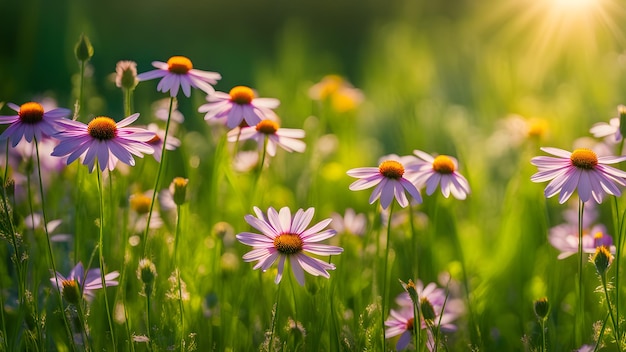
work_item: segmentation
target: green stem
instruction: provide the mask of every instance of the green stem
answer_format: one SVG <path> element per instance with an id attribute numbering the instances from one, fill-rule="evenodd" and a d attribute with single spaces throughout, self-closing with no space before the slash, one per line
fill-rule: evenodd
<path id="1" fill-rule="evenodd" d="M 268 351 L 271 352 L 273 351 L 273 343 L 277 319 L 278 319 L 279 314 L 278 308 L 279 310 L 279 303 L 281 287 L 282 279 L 277 286 L 276 299 L 274 313 L 272 317 L 270 341 L 269 342 Z"/>
<path id="2" fill-rule="evenodd" d="M 177 204 L 177 219 L 175 236 L 174 245 L 174 264 L 177 275 L 178 290 L 179 295 L 178 299 L 180 315 L 181 336 L 180 343 L 180 351 L 184 352 L 184 334 L 185 330 L 184 325 L 184 309 L 183 302 L 180 270 L 179 266 L 178 247 L 180 237 L 181 227 L 181 206 Z"/>
<path id="3" fill-rule="evenodd" d="M 82 327 L 81 335 L 85 346 L 85 351 L 89 351 L 93 350 L 91 349 L 89 337 L 87 332 L 88 328 L 81 302 L 80 302 L 75 306 L 77 307 L 78 315 L 79 320 Z"/>
<path id="4" fill-rule="evenodd" d="M 576 345 L 581 345 L 581 334 L 583 329 L 584 321 L 584 313 L 583 282 L 583 256 L 584 258 L 583 249 L 583 224 L 584 206 L 584 202 L 579 199 L 578 226 L 578 251 L 579 255 L 578 276 L 578 309 L 577 320 L 578 322 L 575 337 L 576 335 Z"/>
<path id="5" fill-rule="evenodd" d="M 99 193 L 100 209 L 99 240 L 98 243 L 100 271 L 104 297 L 107 319 L 111 335 L 111 338 L 113 347 L 113 351 L 117 351 L 117 347 L 115 339 L 115 333 L 112 321 L 111 312 L 109 305 L 107 294 L 107 290 L 105 274 L 105 269 L 103 249 L 104 208 L 104 200 L 102 180 L 102 172 L 96 162 L 97 173 L 97 177 Z"/>
<path id="6" fill-rule="evenodd" d="M 173 110 L 174 97 L 171 97 L 170 100 L 168 116 L 166 124 L 163 140 L 163 144 L 161 152 L 161 161 L 159 164 L 158 171 L 156 176 L 154 188 L 149 211 L 146 223 L 146 227 L 144 235 L 144 257 L 147 257 L 147 251 L 148 235 L 156 197 L 157 197 L 158 188 L 160 180 L 163 170 L 163 166 L 165 163 L 165 154 L 168 134 L 170 126 L 172 112 Z"/>
<path id="7" fill-rule="evenodd" d="M 151 334 L 152 325 L 151 320 L 151 292 L 146 292 L 146 300 L 147 320 L 147 324 L 148 346 L 148 350 L 151 351 L 152 349 L 153 342 Z"/>
<path id="8" fill-rule="evenodd" d="M 62 284 L 59 283 L 58 277 L 51 244 L 50 237 L 47 224 L 47 220 L 43 184 L 41 169 L 40 157 L 37 138 L 34 136 L 34 143 L 36 151 L 37 168 L 39 181 L 39 188 L 41 200 L 43 229 L 46 236 L 48 259 L 55 279 L 59 303 L 68 337 L 70 338 L 72 349 L 75 350 L 75 348 L 69 323 L 65 314 L 65 309 L 62 298 L 61 289 Z M 30 186 L 29 188 L 29 194 L 30 192 Z M 31 215 L 32 213 L 32 207 L 31 209 Z"/>
<path id="9" fill-rule="evenodd" d="M 84 76 L 86 61 L 81 60 L 80 69 L 80 73 L 79 94 L 79 98 L 73 120 L 77 120 L 81 110 L 83 103 L 84 80 Z"/>
<path id="10" fill-rule="evenodd" d="M 617 223 L 616 228 L 615 234 L 617 242 L 616 244 L 615 263 L 616 270 L 615 285 L 616 292 L 620 293 L 620 268 L 623 238 L 622 233 L 623 219 L 620 217 L 618 200 L 617 197 L 612 197 L 614 200 L 616 223 Z M 620 317 L 620 296 L 618 293 L 615 300 L 615 312 L 617 317 Z M 621 341 L 621 335 L 618 324 L 617 326 L 616 335 L 620 337 Z"/>
<path id="11" fill-rule="evenodd" d="M 392 220 L 394 203 L 393 200 L 389 208 L 386 239 L 386 247 L 384 263 L 383 282 L 383 290 L 381 318 L 383 332 L 384 332 L 385 328 L 385 321 L 386 305 L 388 298 L 389 291 L 388 278 L 388 264 L 390 241 L 390 237 Z M 386 341 L 385 337 L 383 333 L 383 351 L 386 351 Z"/>
<path id="12" fill-rule="evenodd" d="M 603 289 L 607 303 L 609 314 L 611 320 L 613 325 L 616 343 L 618 351 L 622 351 L 621 346 L 621 338 L 619 335 L 619 325 L 614 315 L 609 296 L 608 291 L 606 279 L 606 272 L 600 275 L 602 283 Z"/>
<path id="13" fill-rule="evenodd" d="M 124 88 L 123 87 L 124 101 L 124 116 L 130 116 L 132 113 L 132 89 Z"/>
<path id="14" fill-rule="evenodd" d="M 545 319 L 541 318 L 543 319 L 540 319 L 540 323 L 542 339 L 542 352 L 546 352 L 547 350 L 546 340 L 545 325 Z"/>

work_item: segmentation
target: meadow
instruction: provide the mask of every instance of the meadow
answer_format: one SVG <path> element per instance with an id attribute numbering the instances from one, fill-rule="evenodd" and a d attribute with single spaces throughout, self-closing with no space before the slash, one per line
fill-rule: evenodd
<path id="1" fill-rule="evenodd" d="M 1 5 L 18 22 L 1 28 L 13 37 L 0 57 L 0 176 L 3 184 L 0 205 L 0 351 L 427 351 L 623 351 L 626 347 L 624 264 L 626 157 L 622 157 L 626 118 L 626 34 L 619 24 L 626 20 L 626 5 L 610 0 L 556 0 L 458 1 L 452 6 L 398 0 L 384 6 L 374 1 L 357 2 L 262 6 L 246 0 L 238 20 L 236 3 L 215 9 L 215 22 L 199 21 L 216 3 L 185 2 L 176 8 L 157 2 L 95 4 L 63 2 L 53 10 L 47 2 L 30 0 L 31 13 L 14 3 Z M 104 14 L 115 14 L 129 27 L 105 29 Z M 77 19 L 61 29 L 51 24 L 55 17 Z M 147 19 L 172 15 L 171 27 Z"/>

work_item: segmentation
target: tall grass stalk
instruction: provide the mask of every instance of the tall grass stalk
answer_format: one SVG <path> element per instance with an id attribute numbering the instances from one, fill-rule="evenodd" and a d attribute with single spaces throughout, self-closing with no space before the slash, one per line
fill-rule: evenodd
<path id="1" fill-rule="evenodd" d="M 104 220 L 104 194 L 102 180 L 102 173 L 96 161 L 95 166 L 97 169 L 97 179 L 99 194 L 99 214 L 100 218 L 99 225 L 99 238 L 98 243 L 100 272 L 103 289 L 103 293 L 107 318 L 111 336 L 113 351 L 117 351 L 116 341 L 114 328 L 111 315 L 112 313 L 109 306 L 105 274 L 105 267 L 103 249 L 103 237 L 105 221 Z"/>
<path id="2" fill-rule="evenodd" d="M 163 140 L 163 144 L 161 152 L 161 161 L 158 168 L 157 174 L 155 178 L 155 183 L 153 189 L 153 193 L 148 214 L 146 224 L 146 228 L 144 234 L 144 244 L 143 257 L 147 257 L 148 237 L 155 201 L 157 197 L 158 192 L 158 188 L 163 171 L 163 166 L 165 162 L 167 139 L 168 134 L 170 126 L 173 107 L 175 97 L 171 97 L 169 104 L 168 114 Z"/>
<path id="3" fill-rule="evenodd" d="M 71 342 L 70 344 L 75 349 L 74 343 L 69 322 L 65 313 L 65 309 L 61 292 L 62 284 L 58 282 L 57 271 L 50 239 L 48 228 L 43 184 L 43 180 L 41 172 L 41 166 L 38 140 L 34 136 L 33 141 L 35 147 L 37 166 L 38 177 L 42 211 L 42 223 L 46 237 L 48 260 L 52 270 L 55 279 L 57 296 L 58 296 L 59 304 L 63 318 L 65 327 Z M 33 213 L 31 207 L 31 217 Z M 32 208 L 32 200 L 30 203 Z M 29 194 L 30 192 L 30 186 L 29 188 Z M 34 228 L 34 221 L 33 226 Z"/>
<path id="4" fill-rule="evenodd" d="M 178 299 L 180 319 L 179 321 L 181 334 L 180 339 L 180 351 L 183 352 L 185 343 L 184 342 L 185 331 L 184 316 L 183 296 L 181 283 L 180 264 L 180 259 L 178 253 L 178 249 L 180 240 L 181 230 L 181 205 L 177 204 L 176 208 L 177 212 L 176 228 L 174 242 L 174 251 L 173 255 L 174 261 L 174 267 L 177 275 L 178 295 Z"/>

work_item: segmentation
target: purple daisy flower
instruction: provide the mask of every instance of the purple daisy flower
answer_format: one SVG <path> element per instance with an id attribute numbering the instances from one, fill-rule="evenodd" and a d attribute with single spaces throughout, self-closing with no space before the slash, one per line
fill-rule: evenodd
<path id="1" fill-rule="evenodd" d="M 66 277 L 57 272 L 55 277 L 51 278 L 52 285 L 59 289 L 66 300 L 71 303 L 79 303 L 81 296 L 85 296 L 88 300 L 93 298 L 95 295 L 94 290 L 103 288 L 101 277 L 100 268 L 89 269 L 85 274 L 82 262 L 79 262 L 70 272 L 70 274 Z M 106 286 L 116 286 L 120 283 L 114 280 L 120 275 L 118 271 L 114 271 L 105 275 Z"/>
<path id="2" fill-rule="evenodd" d="M 549 231 L 549 241 L 553 247 L 560 251 L 557 259 L 564 259 L 574 254 L 578 253 L 579 241 L 578 225 L 570 223 L 565 223 L 551 228 Z M 591 254 L 595 253 L 597 247 L 603 246 L 608 248 L 613 255 L 616 251 L 616 247 L 614 246 L 612 237 L 608 234 L 605 225 L 598 224 L 592 227 L 588 230 L 584 230 L 582 238 L 582 252 Z"/>
<path id="3" fill-rule="evenodd" d="M 149 131 L 154 133 L 153 138 L 145 142 L 150 145 L 153 149 L 153 156 L 157 162 L 161 162 L 162 156 L 163 146 L 163 142 L 165 138 L 165 130 L 160 129 L 156 124 L 150 124 L 146 127 Z M 181 145 L 181 141 L 175 137 L 171 136 L 168 136 L 166 144 L 166 150 L 175 150 Z"/>
<path id="4" fill-rule="evenodd" d="M 441 192 L 447 199 L 451 193 L 456 198 L 461 200 L 465 199 L 470 192 L 469 182 L 458 172 L 458 161 L 453 157 L 445 155 L 439 155 L 434 157 L 420 150 L 414 150 L 414 154 L 422 161 L 407 168 L 414 172 L 412 180 L 419 186 L 425 185 L 427 194 L 432 196 L 438 185 L 441 185 Z"/>
<path id="5" fill-rule="evenodd" d="M 95 118 L 87 125 L 81 122 L 64 119 L 57 122 L 65 129 L 55 135 L 61 142 L 53 149 L 52 156 L 68 156 L 67 165 L 81 157 L 83 164 L 88 166 L 91 173 L 95 168 L 96 158 L 101 171 L 114 169 L 118 161 L 133 166 L 135 162 L 133 155 L 141 157 L 145 154 L 151 154 L 155 151 L 147 142 L 154 138 L 155 133 L 144 129 L 127 127 L 139 117 L 138 113 L 130 116 L 117 123 L 109 117 L 100 116 Z"/>
<path id="6" fill-rule="evenodd" d="M 213 87 L 222 76 L 218 73 L 194 69 L 191 60 L 183 56 L 173 56 L 166 62 L 155 61 L 151 64 L 158 69 L 139 74 L 136 79 L 143 81 L 158 78 L 162 78 L 157 85 L 157 90 L 165 93 L 169 91 L 171 97 L 176 97 L 180 87 L 186 97 L 190 97 L 192 87 L 200 89 L 209 94 L 213 94 L 215 91 Z"/>
<path id="7" fill-rule="evenodd" d="M 255 93 L 251 88 L 244 86 L 236 86 L 227 94 L 223 92 L 216 92 L 206 97 L 208 103 L 201 105 L 198 109 L 199 112 L 206 112 L 205 121 L 226 119 L 225 125 L 231 130 L 244 122 L 248 126 L 255 126 L 263 120 L 274 116 L 272 109 L 277 108 L 280 103 L 278 99 L 270 98 L 255 98 Z"/>
<path id="8" fill-rule="evenodd" d="M 402 207 L 406 207 L 409 203 L 405 193 L 406 190 L 418 203 L 422 202 L 421 194 L 415 185 L 404 176 L 405 172 L 405 168 L 401 162 L 394 160 L 386 160 L 381 162 L 378 168 L 372 167 L 367 167 L 355 168 L 347 171 L 348 175 L 360 179 L 350 184 L 349 189 L 353 191 L 367 189 L 376 186 L 369 199 L 370 205 L 380 198 L 380 202 L 383 209 L 387 209 L 391 203 L 394 197 Z"/>
<path id="9" fill-rule="evenodd" d="M 277 122 L 270 120 L 263 120 L 254 127 L 247 127 L 231 130 L 228 134 L 228 140 L 232 142 L 238 140 L 246 140 L 250 139 L 255 140 L 261 149 L 265 146 L 267 153 L 271 156 L 275 156 L 278 145 L 289 152 L 305 152 L 306 144 L 297 138 L 304 138 L 306 132 L 301 129 L 280 128 Z M 265 142 L 267 138 L 267 143 Z"/>
<path id="10" fill-rule="evenodd" d="M 45 112 L 42 105 L 36 102 L 28 102 L 19 106 L 12 103 L 7 104 L 10 108 L 18 113 L 17 115 L 5 116 L 0 116 L 0 124 L 11 124 L 0 136 L 0 141 L 10 139 L 14 148 L 23 138 L 30 143 L 35 138 L 40 142 L 43 136 L 52 136 L 58 132 L 59 128 L 56 124 L 57 121 L 72 114 L 69 109 L 61 108 L 56 108 Z"/>
<path id="11" fill-rule="evenodd" d="M 605 193 L 610 195 L 619 196 L 621 192 L 617 185 L 626 186 L 626 172 L 606 165 L 616 163 L 626 160 L 626 156 L 609 156 L 599 157 L 592 150 L 584 148 L 577 149 L 572 152 L 556 148 L 545 147 L 540 150 L 558 157 L 539 156 L 531 159 L 531 164 L 537 166 L 538 172 L 531 176 L 531 181 L 536 182 L 552 181 L 545 187 L 544 195 L 549 198 L 560 192 L 559 201 L 562 205 L 577 189 L 581 201 L 586 202 L 592 198 L 598 203 L 602 202 Z"/>
<path id="12" fill-rule="evenodd" d="M 326 219 L 307 229 L 314 215 L 314 207 L 306 210 L 299 209 L 293 217 L 289 208 L 283 206 L 278 213 L 272 206 L 267 210 L 267 217 L 258 207 L 254 207 L 255 216 L 251 215 L 245 215 L 246 222 L 261 232 L 261 234 L 246 232 L 238 233 L 236 237 L 241 243 L 254 247 L 251 251 L 245 254 L 243 258 L 245 262 L 258 261 L 253 269 L 261 268 L 265 272 L 278 258 L 278 271 L 275 281 L 276 285 L 281 281 L 284 269 L 285 259 L 288 259 L 293 273 L 300 285 L 304 286 L 305 281 L 304 270 L 314 276 L 321 276 L 329 278 L 328 270 L 335 270 L 335 265 L 316 258 L 308 256 L 305 252 L 323 256 L 341 254 L 344 250 L 340 247 L 315 243 L 333 237 L 337 232 L 331 229 L 323 230 L 332 220 Z"/>

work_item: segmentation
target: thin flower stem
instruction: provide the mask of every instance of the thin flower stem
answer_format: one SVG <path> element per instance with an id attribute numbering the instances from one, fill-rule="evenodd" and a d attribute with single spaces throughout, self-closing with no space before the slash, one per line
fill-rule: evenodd
<path id="1" fill-rule="evenodd" d="M 420 296 L 416 297 L 416 301 L 413 301 L 413 313 L 414 317 L 413 324 L 413 332 L 415 341 L 416 351 L 421 351 L 421 316 L 419 308 L 419 297 Z"/>
<path id="2" fill-rule="evenodd" d="M 276 299 L 274 311 L 274 313 L 272 317 L 271 328 L 271 332 L 269 344 L 268 349 L 269 352 L 273 352 L 273 343 L 276 325 L 276 322 L 278 318 L 278 313 L 280 295 L 282 279 L 277 286 Z"/>
<path id="3" fill-rule="evenodd" d="M 578 313 L 576 317 L 578 322 L 576 330 L 576 344 L 580 346 L 581 340 L 581 334 L 583 329 L 584 321 L 584 311 L 583 280 L 583 256 L 584 258 L 583 249 L 583 224 L 584 206 L 584 202 L 579 199 L 578 224 L 578 251 L 579 255 L 578 278 Z"/>
<path id="4" fill-rule="evenodd" d="M 86 62 L 83 60 L 81 60 L 80 71 L 79 95 L 79 99 L 76 105 L 75 113 L 73 117 L 73 120 L 78 120 L 83 103 L 84 79 L 84 75 Z"/>
<path id="5" fill-rule="evenodd" d="M 602 326 L 598 335 L 597 341 L 593 351 L 594 352 L 598 351 L 601 346 L 602 348 L 603 343 L 604 331 L 605 333 L 606 326 L 609 319 L 609 313 L 607 313 L 607 315 L 603 321 L 603 322 Z"/>
<path id="6" fill-rule="evenodd" d="M 608 312 L 613 325 L 616 343 L 618 351 L 622 351 L 621 346 L 621 338 L 619 335 L 619 325 L 614 315 L 609 296 L 608 292 L 606 276 L 606 272 L 600 275 L 604 293 L 605 294 L 605 298 L 607 302 Z"/>
<path id="7" fill-rule="evenodd" d="M 180 259 L 178 255 L 178 245 L 180 240 L 181 224 L 181 205 L 177 205 L 177 219 L 175 236 L 174 245 L 174 264 L 177 275 L 179 309 L 180 313 L 180 326 L 181 332 L 180 347 L 180 351 L 184 352 L 184 337 L 185 333 L 184 318 L 184 311 L 180 273 L 179 262 Z"/>
<path id="8" fill-rule="evenodd" d="M 91 348 L 90 341 L 88 333 L 88 328 L 85 315 L 82 306 L 82 302 L 78 302 L 78 304 L 76 304 L 78 314 L 78 318 L 82 327 L 81 335 L 84 343 L 85 349 L 85 351 L 89 351 L 93 350 Z"/>
<path id="9" fill-rule="evenodd" d="M 544 352 L 548 351 L 547 350 L 546 340 L 545 325 L 545 319 L 541 318 L 543 319 L 540 319 L 540 323 L 542 339 L 542 347 L 541 351 Z"/>
<path id="10" fill-rule="evenodd" d="M 115 335 L 107 294 L 107 290 L 105 274 L 105 268 L 103 250 L 104 207 L 104 200 L 102 180 L 102 171 L 97 166 L 97 177 L 99 193 L 100 208 L 99 239 L 98 243 L 99 255 L 100 272 L 103 289 L 103 293 L 104 297 L 106 313 L 111 336 L 112 343 L 113 347 L 113 352 L 117 350 Z"/>
<path id="11" fill-rule="evenodd" d="M 170 98 L 168 115 L 163 140 L 163 144 L 161 152 L 161 161 L 159 165 L 155 181 L 150 207 L 148 214 L 146 223 L 146 227 L 144 235 L 144 257 L 147 257 L 147 251 L 148 235 L 156 197 L 157 197 L 158 188 L 161 176 L 163 172 L 163 166 L 165 163 L 165 154 L 167 142 L 167 138 L 170 126 L 171 118 L 175 96 Z"/>
<path id="12" fill-rule="evenodd" d="M 152 325 L 151 320 L 151 293 L 146 293 L 146 300 L 147 320 L 147 328 L 148 342 L 147 346 L 149 351 L 152 351 L 153 340 L 151 334 Z"/>
<path id="13" fill-rule="evenodd" d="M 388 299 L 389 291 L 389 286 L 387 282 L 388 278 L 388 264 L 390 241 L 390 237 L 394 202 L 392 202 L 389 208 L 388 220 L 386 232 L 386 247 L 384 263 L 383 282 L 383 292 L 382 303 L 381 320 L 382 324 L 381 326 L 384 333 L 385 330 L 385 320 L 386 304 Z M 385 337 L 383 333 L 383 351 L 386 351 L 386 341 Z"/>
<path id="14" fill-rule="evenodd" d="M 124 116 L 130 116 L 132 113 L 132 89 L 124 88 L 123 87 L 124 101 Z"/>
<path id="15" fill-rule="evenodd" d="M 61 293 L 61 288 L 62 286 L 59 282 L 53 253 L 48 229 L 44 193 L 39 150 L 38 145 L 38 141 L 36 137 L 33 137 L 36 153 L 37 168 L 39 181 L 39 188 L 41 200 L 42 214 L 42 219 L 44 231 L 46 238 L 48 258 L 56 283 L 56 291 L 58 295 L 59 304 L 62 314 L 66 331 L 70 339 L 73 350 L 75 350 L 75 348 L 69 323 L 65 314 L 65 309 Z M 31 214 L 33 214 L 32 207 L 32 200 L 31 203 Z M 30 187 L 28 187 L 29 191 L 29 199 L 30 197 Z"/>
<path id="16" fill-rule="evenodd" d="M 615 216 L 617 221 L 615 235 L 617 239 L 616 251 L 615 256 L 615 266 L 616 270 L 615 283 L 616 292 L 620 292 L 620 268 L 622 248 L 623 237 L 622 233 L 623 219 L 620 215 L 619 209 L 619 205 L 617 197 L 613 197 L 615 209 Z M 620 317 L 620 298 L 618 293 L 615 300 L 615 312 L 617 317 Z M 615 331 L 617 336 L 621 337 L 620 329 L 618 324 Z"/>

